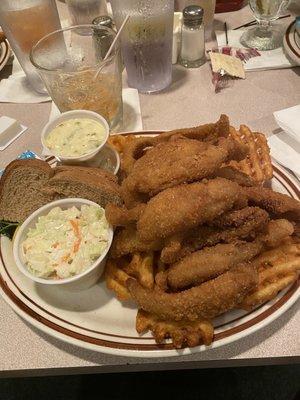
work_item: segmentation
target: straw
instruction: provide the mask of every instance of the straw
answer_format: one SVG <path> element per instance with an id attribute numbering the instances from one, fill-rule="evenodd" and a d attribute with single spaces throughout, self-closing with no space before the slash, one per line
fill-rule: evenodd
<path id="1" fill-rule="evenodd" d="M 119 37 L 122 32 L 123 29 L 127 23 L 130 17 L 130 15 L 127 15 L 124 20 L 113 41 L 110 47 L 103 60 L 104 63 L 107 60 L 111 53 Z M 98 76 L 100 72 L 103 67 L 103 65 L 101 65 L 97 71 L 94 77 L 95 80 Z"/>

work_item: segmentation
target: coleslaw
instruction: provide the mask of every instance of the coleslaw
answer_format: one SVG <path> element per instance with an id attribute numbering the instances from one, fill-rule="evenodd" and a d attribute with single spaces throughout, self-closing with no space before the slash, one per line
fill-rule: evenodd
<path id="1" fill-rule="evenodd" d="M 80 274 L 89 268 L 93 263 L 105 250 L 108 244 L 109 230 L 109 226 L 105 216 L 104 208 L 96 206 L 82 205 L 80 209 L 73 207 L 63 210 L 59 207 L 55 207 L 46 215 L 39 217 L 37 222 L 33 228 L 29 229 L 26 238 L 21 245 L 21 249 L 26 266 L 31 273 L 37 277 L 57 279 L 65 279 Z"/>

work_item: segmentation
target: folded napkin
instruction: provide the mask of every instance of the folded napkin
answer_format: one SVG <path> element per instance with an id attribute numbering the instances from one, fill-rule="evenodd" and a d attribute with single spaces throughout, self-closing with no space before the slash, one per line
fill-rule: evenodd
<path id="1" fill-rule="evenodd" d="M 124 133 L 134 131 L 139 131 L 143 130 L 143 126 L 142 121 L 140 104 L 138 92 L 136 89 L 130 88 L 126 88 L 122 90 L 123 104 L 123 125 L 119 133 Z M 58 116 L 60 112 L 56 105 L 52 102 L 51 113 L 50 111 L 49 121 Z"/>
<path id="2" fill-rule="evenodd" d="M 282 131 L 276 134 L 275 134 L 268 138 L 268 142 L 270 149 L 272 157 L 280 164 L 284 167 L 292 171 L 298 178 L 300 181 L 300 143 L 295 140 Z"/>
<path id="3" fill-rule="evenodd" d="M 263 51 L 259 51 L 261 55 L 260 57 L 251 58 L 245 63 L 244 67 L 246 71 L 252 71 L 274 69 L 290 68 L 296 65 L 295 63 L 287 58 L 282 47 L 273 50 Z M 245 30 L 241 29 L 237 30 L 228 30 L 228 46 L 237 47 L 243 47 L 240 42 L 240 39 Z M 216 35 L 218 46 L 226 46 L 226 36 L 224 31 L 216 31 Z"/>
<path id="4" fill-rule="evenodd" d="M 298 106 L 291 107 L 283 110 L 277 111 L 273 113 L 275 119 L 277 123 L 281 128 L 284 131 L 292 137 L 292 138 L 300 143 L 300 105 L 296 105 Z"/>
<path id="5" fill-rule="evenodd" d="M 272 157 L 282 165 L 292 171 L 298 178 L 300 181 L 300 105 L 286 109 L 274 113 L 275 120 L 283 130 L 271 136 L 268 140 Z"/>
<path id="6" fill-rule="evenodd" d="M 49 101 L 52 99 L 47 95 L 39 94 L 31 87 L 16 57 L 14 57 L 13 64 L 12 74 L 9 78 L 0 80 L 0 102 L 13 103 L 40 103 Z"/>

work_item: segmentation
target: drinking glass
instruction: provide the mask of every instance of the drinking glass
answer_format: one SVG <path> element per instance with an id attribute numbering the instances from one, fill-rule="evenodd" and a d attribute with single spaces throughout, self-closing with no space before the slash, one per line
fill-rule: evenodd
<path id="1" fill-rule="evenodd" d="M 116 35 L 115 31 L 107 27 L 90 25 L 80 25 L 59 30 L 47 35 L 38 42 L 32 49 L 30 57 L 32 63 L 37 69 L 48 90 L 50 96 L 61 112 L 79 109 L 90 110 L 98 113 L 105 118 L 112 129 L 119 127 L 122 121 L 122 84 L 120 47 L 117 41 L 111 54 L 105 62 L 104 59 L 105 52 L 101 49 L 101 44 L 107 48 L 108 42 L 112 43 Z"/>
<path id="2" fill-rule="evenodd" d="M 34 44 L 46 34 L 61 28 L 60 22 L 56 6 L 55 0 L 0 0 L 0 24 L 5 34 L 8 39 L 13 51 L 21 65 L 32 87 L 39 93 L 46 93 L 45 88 L 40 78 L 35 69 L 30 62 L 29 57 L 30 50 Z"/>
<path id="3" fill-rule="evenodd" d="M 281 30 L 271 25 L 272 21 L 276 20 L 279 16 L 286 8 L 290 0 L 249 0 L 250 7 L 259 25 L 245 31 L 240 40 L 242 45 L 260 50 L 271 50 L 279 47 L 282 45 L 283 35 Z"/>
<path id="4" fill-rule="evenodd" d="M 129 13 L 130 17 L 121 35 L 121 43 L 122 53 L 127 73 L 129 86 L 136 88 L 142 93 L 149 93 L 161 90 L 169 86 L 172 80 L 172 50 L 173 30 L 174 8 L 174 0 L 112 0 L 111 2 L 114 18 L 118 29 Z"/>
<path id="5" fill-rule="evenodd" d="M 107 7 L 106 0 L 66 0 L 66 4 L 67 4 L 70 15 L 72 25 L 91 24 L 93 20 L 97 17 L 101 15 L 107 15 Z"/>

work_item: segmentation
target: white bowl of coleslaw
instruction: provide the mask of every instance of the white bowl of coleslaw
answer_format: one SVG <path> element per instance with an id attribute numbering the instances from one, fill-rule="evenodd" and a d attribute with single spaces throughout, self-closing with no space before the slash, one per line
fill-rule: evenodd
<path id="1" fill-rule="evenodd" d="M 13 239 L 13 255 L 18 268 L 25 276 L 40 284 L 53 285 L 60 285 L 73 290 L 80 290 L 90 287 L 98 281 L 103 272 L 107 256 L 113 237 L 113 230 L 106 220 L 104 209 L 94 202 L 85 199 L 69 198 L 52 202 L 38 209 L 24 221 L 17 231 Z"/>

